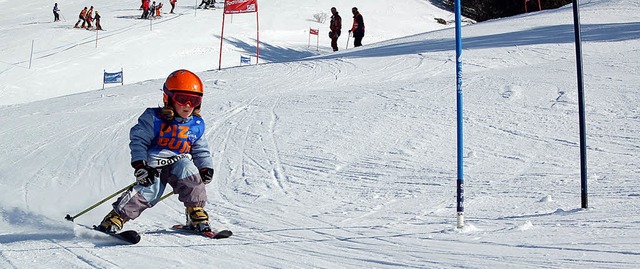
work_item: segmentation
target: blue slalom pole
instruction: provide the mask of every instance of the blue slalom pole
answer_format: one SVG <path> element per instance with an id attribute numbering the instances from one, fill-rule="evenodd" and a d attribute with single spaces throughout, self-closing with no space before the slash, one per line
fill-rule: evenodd
<path id="1" fill-rule="evenodd" d="M 585 113 L 584 98 L 583 66 L 582 61 L 582 55 L 580 29 L 579 9 L 578 4 L 579 6 L 578 0 L 573 0 L 574 29 L 576 53 L 577 72 L 579 115 L 580 143 L 581 177 L 581 207 L 584 209 L 588 208 L 587 176 L 587 158 Z"/>
<path id="2" fill-rule="evenodd" d="M 461 59 L 462 53 L 462 41 L 461 26 L 462 22 L 461 15 L 461 0 L 455 0 L 455 26 L 456 48 L 456 74 L 457 110 L 457 227 L 461 229 L 464 225 L 464 187 L 463 170 L 464 164 L 463 160 L 464 156 L 463 143 L 463 113 L 462 90 L 462 63 Z"/>

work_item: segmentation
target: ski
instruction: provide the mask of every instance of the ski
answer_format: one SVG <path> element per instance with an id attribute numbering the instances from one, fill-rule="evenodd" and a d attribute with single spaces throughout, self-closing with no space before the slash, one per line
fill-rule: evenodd
<path id="1" fill-rule="evenodd" d="M 212 232 L 200 232 L 194 229 L 193 227 L 180 224 L 178 224 L 173 226 L 172 225 L 172 229 L 180 231 L 184 231 L 193 234 L 201 235 L 212 239 L 222 239 L 227 238 L 233 235 L 233 233 L 229 230 L 224 230 L 216 232 L 210 231 Z"/>
<path id="2" fill-rule="evenodd" d="M 93 226 L 93 230 L 98 231 L 116 238 L 126 242 L 130 244 L 137 244 L 141 239 L 139 233 L 133 230 L 128 230 L 116 233 L 111 233 L 102 231 L 97 229 L 97 226 Z"/>

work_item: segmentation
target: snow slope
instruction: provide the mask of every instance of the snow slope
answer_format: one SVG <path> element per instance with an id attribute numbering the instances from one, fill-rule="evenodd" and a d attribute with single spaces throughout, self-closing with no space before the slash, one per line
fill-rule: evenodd
<path id="1" fill-rule="evenodd" d="M 137 83 L 151 79 L 161 79 L 175 69 L 186 68 L 196 71 L 218 69 L 222 15 L 222 9 L 211 10 L 193 9 L 198 1 L 178 1 L 175 14 L 168 14 L 171 5 L 165 0 L 162 17 L 155 20 L 140 20 L 139 2 L 130 0 L 101 0 L 87 1 L 77 0 L 59 1 L 62 22 L 53 23 L 52 1 L 35 0 L 17 4 L 5 3 L 0 12 L 0 28 L 2 40 L 0 47 L 0 105 L 19 103 L 102 88 L 102 76 L 104 71 L 110 72 L 125 71 L 124 84 Z M 434 7 L 425 0 L 409 0 L 397 5 L 381 8 L 388 5 L 386 1 L 356 0 L 350 2 L 319 0 L 307 1 L 279 0 L 259 2 L 260 62 L 285 62 L 331 51 L 328 35 L 328 17 L 324 25 L 314 21 L 314 14 L 324 13 L 330 16 L 330 7 L 335 6 L 343 17 L 345 37 L 340 40 L 340 47 L 346 47 L 346 32 L 351 22 L 351 6 L 358 6 L 362 11 L 367 29 L 365 44 L 448 27 L 437 23 L 434 18 L 454 19 L 451 13 Z M 225 26 L 222 63 L 223 68 L 240 65 L 240 56 L 252 56 L 255 63 L 256 45 L 256 14 L 227 15 Z M 83 6 L 93 6 L 102 16 L 102 26 L 107 31 L 83 31 L 73 27 Z M 318 52 L 315 48 L 315 35 L 313 41 L 313 48 L 309 48 L 309 28 L 320 29 L 319 42 L 322 46 Z M 33 57 L 30 56 L 33 43 Z"/>
<path id="2" fill-rule="evenodd" d="M 363 47 L 330 54 L 326 37 L 319 52 L 306 48 L 308 22 L 290 12 L 293 0 L 260 4 L 262 20 L 297 18 L 289 23 L 273 23 L 273 59 L 260 65 L 235 67 L 231 60 L 218 72 L 214 55 L 217 47 L 196 40 L 187 46 L 208 48 L 211 60 L 196 61 L 186 56 L 143 66 L 137 54 L 125 49 L 136 43 L 166 52 L 174 45 L 160 37 L 160 25 L 144 35 L 134 31 L 121 31 L 113 49 L 95 50 L 90 43 L 55 52 L 25 80 L 17 75 L 28 72 L 23 63 L 2 60 L 2 100 L 7 103 L 0 108 L 2 142 L 0 172 L 0 268 L 427 268 L 640 268 L 639 174 L 640 86 L 640 4 L 625 0 L 592 0 L 581 3 L 588 155 L 589 209 L 580 209 L 580 168 L 576 71 L 571 6 L 465 26 L 463 61 L 465 157 L 465 228 L 455 228 L 456 135 L 454 34 L 452 28 L 398 31 L 406 20 L 416 21 L 441 11 L 424 1 L 400 1 L 391 9 L 386 1 L 363 1 L 358 3 L 366 22 L 376 14 L 398 10 L 411 11 L 396 21 L 378 24 L 380 38 L 365 36 Z M 235 231 L 231 239 L 215 241 L 173 233 L 167 227 L 183 221 L 183 206 L 172 196 L 125 226 L 143 232 L 140 244 L 126 247 L 105 236 L 64 220 L 64 215 L 77 213 L 133 181 L 128 148 L 128 131 L 145 108 L 159 105 L 164 76 L 181 66 L 198 71 L 206 86 L 203 114 L 216 167 L 215 181 L 208 185 L 208 209 L 215 227 Z M 125 74 L 138 72 L 128 85 L 95 91 L 74 61 L 51 67 L 72 54 L 126 65 Z M 12 30 L 17 21 L 0 14 L 3 41 L 18 35 L 24 42 L 54 30 L 71 35 L 85 34 L 56 24 L 40 25 L 35 32 Z M 181 2 L 183 15 L 164 22 L 177 33 L 205 31 L 191 28 L 200 17 L 220 15 L 220 10 L 195 13 Z M 75 219 L 78 224 L 94 225 L 110 210 L 108 202 Z M 345 17 L 349 7 L 338 1 L 308 1 L 309 7 L 296 10 L 322 10 L 335 4 Z M 228 46 L 237 55 L 253 50 L 251 36 L 245 36 L 247 45 Z M 101 13 L 135 11 L 118 0 L 111 9 L 101 7 Z M 40 80 L 52 85 L 49 93 L 25 84 Z M 28 14 L 36 9 L 26 4 L 11 9 Z M 282 16 L 269 17 L 267 10 L 282 12 Z M 60 47 L 68 48 L 81 41 L 75 39 Z M 287 36 L 286 31 L 300 32 L 299 37 Z M 233 24 L 240 24 L 240 16 L 235 16 Z"/>

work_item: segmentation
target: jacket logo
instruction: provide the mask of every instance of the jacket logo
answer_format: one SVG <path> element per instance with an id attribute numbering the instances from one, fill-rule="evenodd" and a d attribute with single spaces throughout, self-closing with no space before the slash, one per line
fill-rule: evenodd
<path id="1" fill-rule="evenodd" d="M 189 127 L 187 126 L 169 125 L 162 123 L 157 144 L 159 146 L 167 148 L 174 151 L 177 150 L 181 153 L 185 153 L 190 152 L 191 146 L 189 139 Z"/>

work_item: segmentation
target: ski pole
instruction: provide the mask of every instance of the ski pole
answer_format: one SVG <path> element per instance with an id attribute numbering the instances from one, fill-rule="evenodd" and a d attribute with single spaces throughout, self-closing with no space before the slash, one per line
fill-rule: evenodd
<path id="1" fill-rule="evenodd" d="M 123 192 L 138 183 L 136 182 L 135 182 L 131 184 L 102 200 L 88 208 L 72 217 L 68 214 L 66 215 L 65 219 L 73 222 L 75 218 L 76 218 L 82 215 L 100 205 L 117 195 Z"/>
<path id="2" fill-rule="evenodd" d="M 351 35 L 351 33 L 348 34 L 347 43 L 345 49 L 347 49 L 349 44 L 349 40 Z"/>
<path id="3" fill-rule="evenodd" d="M 121 193 L 126 190 L 130 187 L 136 184 L 137 183 L 134 183 L 130 185 L 115 193 L 101 201 L 91 207 L 72 217 L 68 214 L 65 218 L 65 219 L 73 222 L 74 219 L 82 215 L 90 210 L 91 210 L 99 205 L 112 198 L 116 195 Z M 163 200 L 174 194 L 173 192 L 172 192 L 165 195 L 159 199 L 158 203 Z"/>
<path id="4" fill-rule="evenodd" d="M 68 213 L 65 218 L 65 219 L 73 222 L 74 219 L 82 215 L 117 195 L 132 187 L 138 183 L 136 182 L 131 184 L 95 204 L 74 216 L 72 218 Z M 164 166 L 172 164 L 184 158 L 192 159 L 192 155 L 188 154 L 181 154 L 168 158 L 157 161 Z M 173 192 L 162 197 L 158 202 L 163 200 L 173 194 Z"/>
<path id="5" fill-rule="evenodd" d="M 165 195 L 159 199 L 158 203 L 165 199 L 174 194 L 175 193 L 171 192 Z"/>

